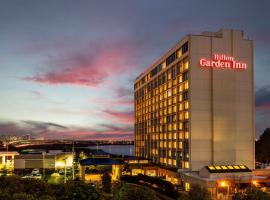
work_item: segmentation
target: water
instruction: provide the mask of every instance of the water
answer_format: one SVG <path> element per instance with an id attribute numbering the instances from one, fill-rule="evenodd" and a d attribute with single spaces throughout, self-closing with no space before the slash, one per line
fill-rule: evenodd
<path id="1" fill-rule="evenodd" d="M 111 154 L 124 155 L 131 156 L 135 154 L 133 154 L 134 152 L 134 146 L 132 145 L 99 145 L 98 148 L 99 149 Z M 89 148 L 93 149 L 97 149 L 97 146 L 90 146 Z"/>

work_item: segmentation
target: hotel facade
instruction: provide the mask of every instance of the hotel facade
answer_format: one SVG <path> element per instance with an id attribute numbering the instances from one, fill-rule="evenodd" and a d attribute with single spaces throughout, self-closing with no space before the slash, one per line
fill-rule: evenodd
<path id="1" fill-rule="evenodd" d="M 199 171 L 206 166 L 222 166 L 228 170 L 228 166 L 245 166 L 254 170 L 255 158 L 254 151 L 254 108 L 253 41 L 246 38 L 241 30 L 222 29 L 217 32 L 206 32 L 196 35 L 188 34 L 171 49 L 136 78 L 134 85 L 135 109 L 135 155 L 146 158 L 157 164 L 176 168 L 180 171 Z"/>

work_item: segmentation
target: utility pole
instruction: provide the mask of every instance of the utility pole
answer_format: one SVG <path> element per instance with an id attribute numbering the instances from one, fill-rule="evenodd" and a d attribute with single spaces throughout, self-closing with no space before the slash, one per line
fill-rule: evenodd
<path id="1" fill-rule="evenodd" d="M 66 183 L 66 159 L 68 158 L 64 158 L 65 163 L 64 170 L 64 183 Z"/>
<path id="2" fill-rule="evenodd" d="M 75 158 L 74 153 L 75 148 L 74 145 L 74 141 L 73 139 L 72 153 L 72 178 L 74 181 L 75 175 L 74 167 L 75 159 L 74 156 Z"/>
<path id="3" fill-rule="evenodd" d="M 45 152 L 42 152 L 43 160 L 43 179 L 45 179 Z"/>

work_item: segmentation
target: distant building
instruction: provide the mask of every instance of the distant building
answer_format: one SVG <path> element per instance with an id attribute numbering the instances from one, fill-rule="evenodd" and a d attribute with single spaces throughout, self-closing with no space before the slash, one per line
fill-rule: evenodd
<path id="1" fill-rule="evenodd" d="M 41 169 L 45 168 L 46 169 L 54 169 L 52 170 L 60 169 L 66 167 L 72 168 L 73 158 L 73 157 L 71 152 L 60 152 L 62 153 L 52 154 L 41 153 L 37 154 L 38 153 L 32 154 L 24 154 L 16 155 L 14 159 L 14 168 L 16 171 L 28 169 L 32 169 L 36 168 Z"/>
<path id="2" fill-rule="evenodd" d="M 0 170 L 5 169 L 9 170 L 13 170 L 14 168 L 14 157 L 17 155 L 19 155 L 19 153 L 15 151 L 4 151 L 0 152 Z"/>

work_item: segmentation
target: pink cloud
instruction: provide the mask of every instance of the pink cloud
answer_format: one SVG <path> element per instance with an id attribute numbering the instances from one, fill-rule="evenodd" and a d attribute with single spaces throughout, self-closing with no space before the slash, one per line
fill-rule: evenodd
<path id="1" fill-rule="evenodd" d="M 114 111 L 109 109 L 103 111 L 105 115 L 105 117 L 106 117 L 111 120 L 119 123 L 130 124 L 132 124 L 134 119 L 133 120 L 134 116 L 134 113 L 131 111 L 122 112 L 118 111 Z"/>
<path id="2" fill-rule="evenodd" d="M 107 75 L 105 73 L 94 70 L 91 68 L 79 66 L 80 67 L 76 67 L 69 69 L 65 69 L 59 72 L 52 72 L 42 75 L 37 75 L 32 77 L 28 77 L 24 78 L 24 80 L 35 81 L 33 82 L 52 84 L 70 84 L 77 85 L 90 86 L 94 86 L 99 84 L 103 82 Z"/>
<path id="3" fill-rule="evenodd" d="M 265 104 L 256 105 L 256 110 L 259 111 L 264 111 L 270 109 L 270 103 L 263 103 Z"/>
<path id="4" fill-rule="evenodd" d="M 38 74 L 28 77 L 23 78 L 23 80 L 31 81 L 40 83 L 51 84 L 67 84 L 83 86 L 95 86 L 105 81 L 109 77 L 117 75 L 118 76 L 126 72 L 131 70 L 131 66 L 136 62 L 134 54 L 136 54 L 136 48 L 130 44 L 125 42 L 114 42 L 116 43 L 106 44 L 98 43 L 100 44 L 89 45 L 87 48 L 81 49 L 78 51 L 61 54 L 55 57 L 52 57 L 48 64 L 55 68 L 47 71 L 49 72 Z"/>

